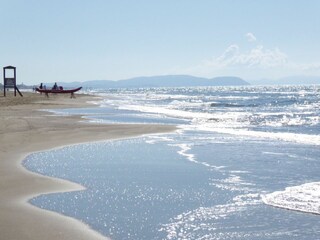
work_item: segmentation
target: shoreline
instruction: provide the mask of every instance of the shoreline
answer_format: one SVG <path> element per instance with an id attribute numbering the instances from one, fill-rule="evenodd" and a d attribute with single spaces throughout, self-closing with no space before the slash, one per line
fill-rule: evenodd
<path id="1" fill-rule="evenodd" d="M 0 172 L 0 231 L 3 239 L 31 239 L 35 240 L 42 239 L 109 239 L 78 220 L 53 212 L 35 207 L 28 203 L 29 198 L 48 193 L 83 190 L 83 186 L 65 180 L 53 178 L 30 172 L 21 165 L 26 156 L 32 153 L 70 145 L 91 142 L 133 137 L 148 134 L 164 133 L 176 130 L 175 126 L 159 125 L 131 124 L 97 124 L 80 122 L 82 116 L 57 116 L 51 113 L 38 110 L 47 109 L 94 106 L 87 101 L 93 101 L 97 96 L 77 95 L 77 99 L 70 99 L 68 95 L 53 95 L 48 99 L 43 95 L 32 93 L 24 93 L 24 97 L 15 96 L 0 97 Z"/>

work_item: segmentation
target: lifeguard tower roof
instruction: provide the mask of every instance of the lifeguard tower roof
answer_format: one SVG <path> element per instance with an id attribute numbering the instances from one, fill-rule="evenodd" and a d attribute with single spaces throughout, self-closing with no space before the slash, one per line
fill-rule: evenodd
<path id="1" fill-rule="evenodd" d="M 15 69 L 16 67 L 10 65 L 5 67 L 3 68 L 5 69 Z"/>

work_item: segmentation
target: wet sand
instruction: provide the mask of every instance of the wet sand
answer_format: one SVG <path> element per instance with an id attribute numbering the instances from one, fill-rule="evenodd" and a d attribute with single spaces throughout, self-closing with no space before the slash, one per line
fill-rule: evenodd
<path id="1" fill-rule="evenodd" d="M 32 93 L 23 93 L 25 97 L 14 97 L 12 93 L 8 93 L 6 98 L 0 91 L 0 227 L 1 239 L 12 240 L 23 240 L 83 239 L 107 239 L 79 221 L 59 214 L 34 207 L 27 202 L 30 198 L 44 193 L 81 190 L 82 186 L 62 180 L 50 178 L 29 172 L 21 166 L 21 161 L 30 153 L 72 144 L 130 137 L 146 134 L 174 131 L 175 127 L 162 125 L 126 124 L 91 124 L 80 121 L 82 116 L 56 116 L 39 109 L 46 109 L 90 106 L 89 101 L 95 101 L 97 97 L 86 95 L 76 95 L 76 99 L 70 99 L 70 95 L 54 95 L 47 98 L 43 95 Z"/>

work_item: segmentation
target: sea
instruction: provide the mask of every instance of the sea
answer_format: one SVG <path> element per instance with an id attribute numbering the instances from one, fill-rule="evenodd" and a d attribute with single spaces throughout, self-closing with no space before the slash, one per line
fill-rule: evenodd
<path id="1" fill-rule="evenodd" d="M 102 234 L 116 240 L 197 239 L 235 240 L 250 239 L 305 239 L 309 240 L 320 239 L 320 84 L 306 86 L 261 86 L 215 87 L 153 88 L 129 89 L 90 89 L 85 92 L 101 97 L 92 108 L 61 109 L 49 110 L 58 115 L 83 115 L 83 121 L 99 124 L 157 124 L 178 126 L 176 131 L 163 134 L 153 134 L 127 139 L 80 144 L 31 154 L 24 160 L 23 165 L 30 171 L 82 184 L 87 190 L 41 195 L 29 201 L 32 205 L 78 219 Z"/>

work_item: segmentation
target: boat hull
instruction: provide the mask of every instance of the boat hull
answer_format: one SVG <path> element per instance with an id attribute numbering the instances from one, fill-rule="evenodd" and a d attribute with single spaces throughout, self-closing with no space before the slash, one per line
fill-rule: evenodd
<path id="1" fill-rule="evenodd" d="M 58 90 L 50 89 L 44 89 L 36 88 L 36 92 L 37 91 L 41 93 L 47 93 L 45 94 L 51 93 L 62 94 L 69 93 L 73 93 L 78 91 L 82 89 L 82 87 L 78 87 L 80 88 L 66 90 L 62 90 L 56 89 Z"/>

